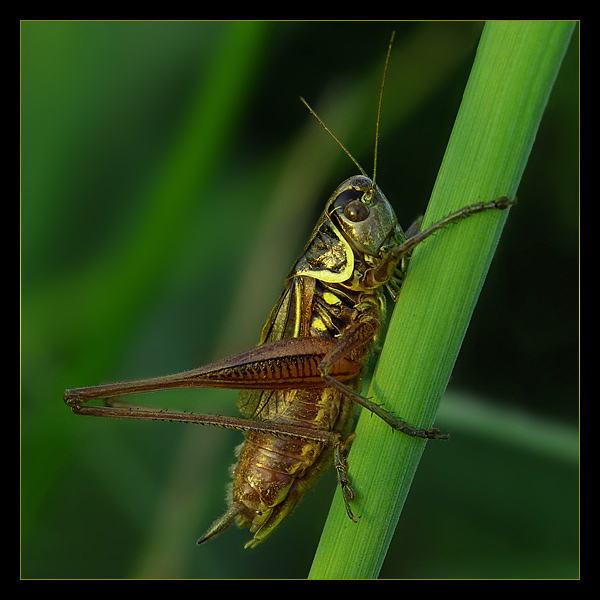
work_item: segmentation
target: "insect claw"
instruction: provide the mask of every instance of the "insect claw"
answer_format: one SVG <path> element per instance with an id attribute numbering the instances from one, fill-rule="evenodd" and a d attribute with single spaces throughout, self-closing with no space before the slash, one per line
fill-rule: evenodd
<path id="1" fill-rule="evenodd" d="M 450 439 L 450 433 L 448 432 L 445 434 L 441 434 L 439 429 L 435 427 L 425 431 L 425 436 L 427 439 L 446 440 Z"/>
<path id="2" fill-rule="evenodd" d="M 347 504 L 346 507 L 349 518 L 355 523 L 358 523 L 358 521 L 361 515 L 357 516 L 354 516 L 354 515 Z"/>
<path id="3" fill-rule="evenodd" d="M 355 493 L 352 487 L 348 484 L 342 484 L 342 493 L 345 505 L 346 510 L 349 518 L 355 523 L 357 523 L 360 516 L 356 517 L 353 513 L 350 506 L 349 502 L 355 499 Z"/>
<path id="4" fill-rule="evenodd" d="M 495 204 L 496 208 L 503 210 L 509 207 L 509 206 L 517 204 L 517 200 L 515 197 L 513 200 L 509 200 L 506 196 L 502 196 L 496 200 L 494 204 Z"/>

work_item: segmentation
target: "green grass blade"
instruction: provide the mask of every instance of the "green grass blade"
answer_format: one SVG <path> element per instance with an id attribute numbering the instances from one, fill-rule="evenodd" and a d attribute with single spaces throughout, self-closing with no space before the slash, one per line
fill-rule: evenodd
<path id="1" fill-rule="evenodd" d="M 424 221 L 425 226 L 468 203 L 516 194 L 544 110 L 574 27 L 574 22 L 511 22 L 486 23 L 463 99 Z M 415 251 L 368 395 L 414 425 L 431 426 L 448 381 L 508 213 L 496 212 L 474 216 L 435 235 Z M 354 511 L 362 517 L 356 526 L 347 518 L 338 489 L 310 573 L 310 578 L 377 578 L 426 442 L 395 433 L 378 419 L 363 411 L 357 429 L 357 436 L 349 460 L 349 473 L 357 495 Z M 502 370 L 502 356 L 489 356 Z"/>

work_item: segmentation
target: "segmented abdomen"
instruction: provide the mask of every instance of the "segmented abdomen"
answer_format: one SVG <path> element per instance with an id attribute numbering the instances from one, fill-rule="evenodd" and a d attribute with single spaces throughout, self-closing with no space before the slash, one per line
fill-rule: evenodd
<path id="1" fill-rule="evenodd" d="M 242 509 L 236 520 L 239 526 L 249 528 L 255 535 L 248 545 L 253 546 L 264 540 L 292 511 L 301 498 L 315 483 L 332 462 L 333 449 L 315 441 L 263 433 L 249 432 L 239 450 L 239 461 L 235 468 L 232 501 Z M 332 387 L 319 390 L 290 390 L 279 393 L 287 405 L 283 411 L 278 413 L 277 422 L 302 426 L 311 429 L 318 429 L 340 432 L 343 436 L 350 427 L 355 406 Z"/>

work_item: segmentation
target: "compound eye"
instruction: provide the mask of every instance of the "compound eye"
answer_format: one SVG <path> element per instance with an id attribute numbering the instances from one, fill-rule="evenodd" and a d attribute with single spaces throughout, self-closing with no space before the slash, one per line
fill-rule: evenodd
<path id="1" fill-rule="evenodd" d="M 369 209 L 359 200 L 354 200 L 349 202 L 344 209 L 344 215 L 349 221 L 354 222 L 360 222 L 365 220 L 369 215 Z"/>

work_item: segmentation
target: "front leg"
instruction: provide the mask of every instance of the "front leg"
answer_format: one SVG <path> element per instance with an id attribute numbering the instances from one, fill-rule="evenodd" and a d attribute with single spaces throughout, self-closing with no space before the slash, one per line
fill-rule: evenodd
<path id="1" fill-rule="evenodd" d="M 386 283 L 392 276 L 394 271 L 392 267 L 404 260 L 410 258 L 411 253 L 417 245 L 441 229 L 460 220 L 488 210 L 505 210 L 517 202 L 514 200 L 510 200 L 504 196 L 488 202 L 479 202 L 465 206 L 441 219 L 425 229 L 421 229 L 421 219 L 414 223 L 408 231 L 404 242 L 399 244 L 387 251 L 380 264 L 369 276 L 374 282 Z M 401 270 L 405 270 L 401 263 Z"/>
<path id="2" fill-rule="evenodd" d="M 439 429 L 434 427 L 429 429 L 419 428 L 410 425 L 389 412 L 380 405 L 373 402 L 359 394 L 343 383 L 332 377 L 329 373 L 337 362 L 347 356 L 351 351 L 372 339 L 375 331 L 373 320 L 368 318 L 358 322 L 347 330 L 336 345 L 325 355 L 319 364 L 318 369 L 321 376 L 330 386 L 335 388 L 357 403 L 378 416 L 394 429 L 411 436 L 428 439 L 440 439 L 445 440 L 449 439 L 449 434 L 441 434 Z"/>

